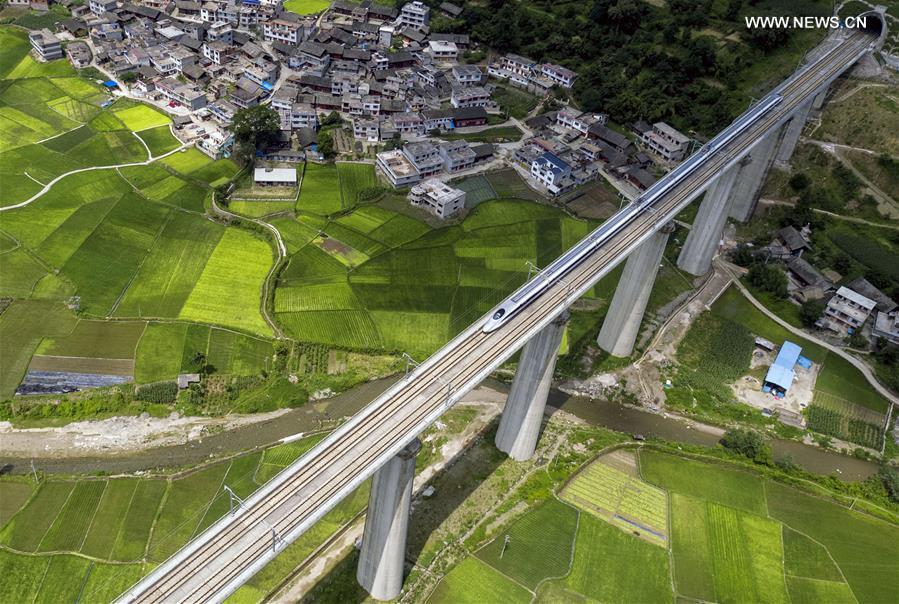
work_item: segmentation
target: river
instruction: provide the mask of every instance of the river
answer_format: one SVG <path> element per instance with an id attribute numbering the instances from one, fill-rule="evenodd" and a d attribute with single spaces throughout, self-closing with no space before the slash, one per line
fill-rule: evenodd
<path id="1" fill-rule="evenodd" d="M 103 472 L 113 474 L 155 469 L 188 467 L 210 459 L 272 444 L 285 437 L 314 431 L 341 418 L 351 416 L 376 397 L 398 378 L 394 377 L 365 383 L 328 400 L 311 403 L 272 419 L 204 437 L 186 444 L 162 447 L 125 454 L 97 454 L 93 456 L 34 459 L 35 467 L 43 472 L 71 474 Z M 652 413 L 610 402 L 570 396 L 554 388 L 549 397 L 550 410 L 560 409 L 589 423 L 627 433 L 713 447 L 719 439 L 720 430 L 661 413 Z M 878 472 L 877 464 L 792 441 L 776 439 L 771 442 L 776 457 L 789 453 L 795 462 L 806 470 L 820 474 L 835 474 L 848 481 L 862 480 Z M 0 467 L 5 472 L 26 473 L 31 471 L 31 459 L 15 459 L 0 455 Z M 496 380 L 488 380 L 483 386 L 506 393 L 509 386 Z"/>

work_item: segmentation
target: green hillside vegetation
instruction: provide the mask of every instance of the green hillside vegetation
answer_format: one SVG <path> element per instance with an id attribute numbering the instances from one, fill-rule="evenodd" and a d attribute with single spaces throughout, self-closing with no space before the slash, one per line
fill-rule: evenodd
<path id="1" fill-rule="evenodd" d="M 668 121 L 683 131 L 695 130 L 711 136 L 747 107 L 752 96 L 759 97 L 795 69 L 800 57 L 823 37 L 820 30 L 747 30 L 743 20 L 745 15 L 828 15 L 832 4 L 821 0 L 699 1 L 635 2 L 627 0 L 595 0 L 591 2 L 496 1 L 467 5 L 459 20 L 435 19 L 431 31 L 452 31 L 471 34 L 474 40 L 500 52 L 514 52 L 536 60 L 558 63 L 579 72 L 573 95 L 584 110 L 605 112 L 621 124 L 639 119 Z"/>

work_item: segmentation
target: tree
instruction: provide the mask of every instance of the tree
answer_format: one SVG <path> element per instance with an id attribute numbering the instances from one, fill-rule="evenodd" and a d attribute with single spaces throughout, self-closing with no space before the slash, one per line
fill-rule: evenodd
<path id="1" fill-rule="evenodd" d="M 137 72 L 132 71 L 128 71 L 124 73 L 118 78 L 124 83 L 131 83 L 135 82 L 138 78 Z"/>
<path id="2" fill-rule="evenodd" d="M 770 464 L 772 457 L 771 447 L 765 441 L 763 436 L 759 433 L 753 430 L 738 428 L 733 428 L 726 431 L 720 441 L 724 447 L 734 452 L 742 455 L 758 463 Z"/>
<path id="3" fill-rule="evenodd" d="M 751 265 L 755 262 L 755 253 L 753 248 L 747 245 L 740 245 L 731 252 L 731 260 L 737 265 L 743 267 L 747 267 Z"/>
<path id="4" fill-rule="evenodd" d="M 337 111 L 332 111 L 323 118 L 320 122 L 321 127 L 326 128 L 332 126 L 338 126 L 343 124 L 343 119 Z"/>
<path id="5" fill-rule="evenodd" d="M 885 465 L 879 469 L 878 476 L 882 481 L 884 486 L 891 501 L 895 503 L 899 503 L 899 472 Z"/>
<path id="6" fill-rule="evenodd" d="M 788 294 L 788 281 L 785 274 L 780 270 L 773 266 L 759 263 L 752 266 L 747 273 L 747 281 L 754 287 L 763 291 L 770 293 L 778 298 L 785 299 Z"/>
<path id="7" fill-rule="evenodd" d="M 793 190 L 798 192 L 807 189 L 811 183 L 810 178 L 806 174 L 802 172 L 798 172 L 792 176 L 789 180 L 789 185 Z"/>
<path id="8" fill-rule="evenodd" d="M 834 257 L 833 262 L 833 269 L 840 273 L 844 274 L 850 271 L 852 267 L 852 262 L 850 257 L 845 253 L 841 253 Z"/>
<path id="9" fill-rule="evenodd" d="M 820 300 L 807 300 L 801 305 L 799 315 L 803 326 L 809 328 L 814 327 L 816 322 L 824 312 L 825 306 L 824 302 Z"/>
<path id="10" fill-rule="evenodd" d="M 319 132 L 318 136 L 317 149 L 325 159 L 332 159 L 336 154 L 332 136 L 330 132 L 326 130 Z"/>
<path id="11" fill-rule="evenodd" d="M 256 150 L 275 138 L 280 131 L 280 118 L 276 111 L 267 106 L 260 105 L 252 107 L 238 109 L 230 125 L 230 129 L 234 136 L 237 153 L 246 159 L 252 157 Z"/>

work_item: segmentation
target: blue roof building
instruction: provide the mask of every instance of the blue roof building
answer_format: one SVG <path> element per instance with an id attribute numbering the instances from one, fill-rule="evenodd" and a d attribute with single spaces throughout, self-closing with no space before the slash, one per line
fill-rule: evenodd
<path id="1" fill-rule="evenodd" d="M 531 167 L 531 175 L 547 188 L 553 194 L 558 194 L 568 186 L 573 185 L 573 181 L 569 178 L 571 173 L 571 168 L 566 162 L 552 153 L 547 151 L 533 161 Z"/>
<path id="2" fill-rule="evenodd" d="M 794 367 L 800 358 L 801 348 L 799 345 L 785 340 L 774 362 L 769 369 L 763 384 L 776 392 L 786 393 L 792 384 L 794 377 Z"/>

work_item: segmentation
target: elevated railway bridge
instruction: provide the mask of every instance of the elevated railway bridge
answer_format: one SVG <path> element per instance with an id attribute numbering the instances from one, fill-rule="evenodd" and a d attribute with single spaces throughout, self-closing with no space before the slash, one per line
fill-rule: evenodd
<path id="1" fill-rule="evenodd" d="M 628 262 L 598 339 L 600 346 L 617 355 L 630 354 L 673 218 L 705 192 L 698 214 L 678 262 L 682 270 L 702 275 L 709 267 L 728 216 L 745 220 L 751 213 L 767 170 L 776 161 L 788 161 L 812 105 L 821 104 L 828 85 L 883 39 L 885 25 L 874 13 L 866 30 L 843 30 L 833 33 L 796 72 L 771 93 L 779 98 L 763 111 L 751 109 L 685 163 L 690 168 L 660 181 L 640 199 L 652 195 L 655 201 L 643 211 L 632 212 L 621 228 L 594 244 L 561 276 L 539 274 L 533 279 L 546 279 L 540 293 L 495 328 L 485 329 L 495 312 L 478 320 L 325 439 L 120 596 L 118 603 L 222 601 L 366 480 L 374 475 L 357 577 L 375 599 L 392 599 L 401 592 L 406 534 L 418 436 L 458 400 L 520 349 L 524 349 L 496 438 L 497 446 L 517 460 L 528 459 L 535 449 L 567 308 L 624 259 Z"/>

